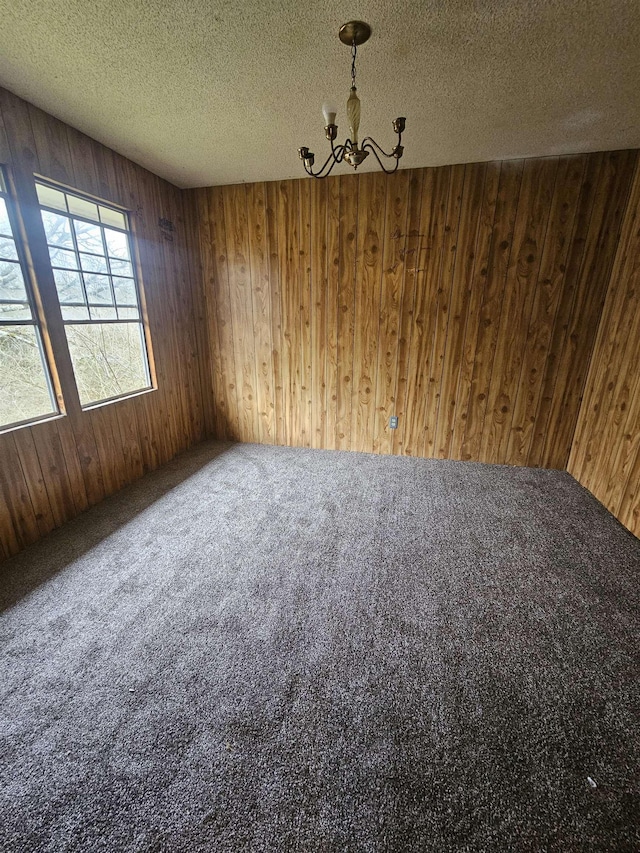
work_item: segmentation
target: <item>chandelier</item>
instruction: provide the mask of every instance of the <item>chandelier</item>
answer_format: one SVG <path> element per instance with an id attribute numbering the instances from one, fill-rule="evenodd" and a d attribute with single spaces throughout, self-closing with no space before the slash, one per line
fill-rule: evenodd
<path id="1" fill-rule="evenodd" d="M 323 178 L 329 175 L 336 164 L 345 161 L 355 169 L 368 157 L 369 153 L 373 153 L 383 171 L 390 175 L 396 171 L 404 150 L 401 144 L 401 135 L 405 128 L 405 117 L 396 118 L 393 122 L 393 128 L 398 137 L 397 143 L 388 154 L 370 137 L 365 137 L 360 145 L 358 141 L 361 107 L 356 88 L 356 65 L 357 47 L 367 41 L 371 34 L 371 27 L 363 21 L 350 21 L 342 26 L 339 31 L 339 37 L 342 43 L 351 47 L 352 62 L 351 67 L 351 89 L 347 104 L 347 116 L 350 133 L 344 144 L 335 145 L 338 127 L 335 123 L 337 109 L 329 104 L 322 104 L 325 123 L 325 134 L 331 145 L 331 152 L 320 169 L 313 171 L 315 156 L 307 147 L 298 148 L 298 153 L 307 174 L 317 178 Z M 396 160 L 392 168 L 386 168 L 381 157 Z"/>

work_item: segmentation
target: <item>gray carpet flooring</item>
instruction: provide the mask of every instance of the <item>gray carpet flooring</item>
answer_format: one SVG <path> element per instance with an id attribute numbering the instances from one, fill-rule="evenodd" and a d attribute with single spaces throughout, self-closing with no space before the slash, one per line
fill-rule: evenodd
<path id="1" fill-rule="evenodd" d="M 497 466 L 267 447 L 206 443 L 108 500 L 0 568 L 0 697 L 0 850 L 7 851 L 466 851 L 629 851 L 640 849 L 639 699 L 640 543 L 566 473 Z"/>

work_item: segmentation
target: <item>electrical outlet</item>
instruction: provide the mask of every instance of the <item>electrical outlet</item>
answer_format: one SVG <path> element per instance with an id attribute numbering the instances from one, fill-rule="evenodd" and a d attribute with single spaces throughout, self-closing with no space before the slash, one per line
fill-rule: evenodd
<path id="1" fill-rule="evenodd" d="M 398 426 L 398 417 L 396 416 L 391 416 L 390 418 L 389 425 L 390 429 L 396 429 Z"/>

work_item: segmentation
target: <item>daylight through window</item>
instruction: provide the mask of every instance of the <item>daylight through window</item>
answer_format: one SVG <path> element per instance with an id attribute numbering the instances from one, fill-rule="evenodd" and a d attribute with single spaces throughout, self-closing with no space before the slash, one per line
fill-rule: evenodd
<path id="1" fill-rule="evenodd" d="M 54 415 L 58 410 L 42 345 L 42 339 L 37 317 L 34 310 L 31 289 L 14 219 L 11 200 L 8 194 L 4 174 L 0 168 L 0 429 Z"/>
<path id="2" fill-rule="evenodd" d="M 81 404 L 84 407 L 149 388 L 151 384 L 139 296 L 132 255 L 127 217 L 124 212 L 38 180 L 36 185 L 51 263 Z"/>

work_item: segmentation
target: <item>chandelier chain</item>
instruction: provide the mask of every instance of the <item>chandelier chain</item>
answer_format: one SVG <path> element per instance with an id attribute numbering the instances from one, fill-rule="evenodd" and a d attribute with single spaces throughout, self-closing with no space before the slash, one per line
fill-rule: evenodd
<path id="1" fill-rule="evenodd" d="M 352 88 L 356 88 L 355 84 L 356 76 L 356 64 L 357 46 L 354 40 L 352 47 L 352 63 L 351 72 L 352 84 Z"/>

